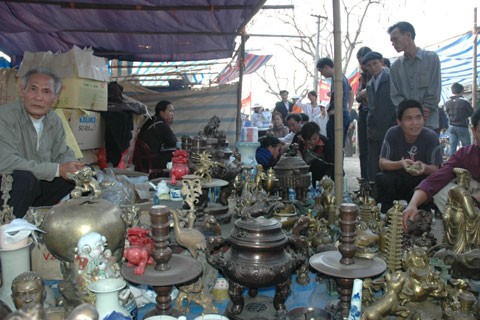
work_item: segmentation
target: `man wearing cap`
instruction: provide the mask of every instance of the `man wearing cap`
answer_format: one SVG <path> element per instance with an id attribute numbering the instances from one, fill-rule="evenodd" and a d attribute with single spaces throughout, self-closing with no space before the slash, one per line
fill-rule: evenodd
<path id="1" fill-rule="evenodd" d="M 439 57 L 435 52 L 423 50 L 415 45 L 415 29 L 409 22 L 401 21 L 388 28 L 391 42 L 397 52 L 404 52 L 403 56 L 399 57 L 391 66 L 391 81 L 390 94 L 393 102 L 397 107 L 404 99 L 413 99 L 420 102 L 424 109 L 424 116 L 426 121 L 425 126 L 437 131 L 439 128 L 439 116 L 438 105 L 440 100 L 441 90 L 441 73 Z"/>
<path id="2" fill-rule="evenodd" d="M 388 129 L 396 125 L 396 109 L 390 97 L 390 73 L 388 69 L 384 67 L 383 57 L 379 52 L 371 51 L 364 56 L 362 60 L 362 64 L 371 76 L 366 88 L 367 92 L 368 102 L 367 129 L 368 153 L 368 175 L 373 181 L 376 175 L 379 171 L 379 157 L 385 135 Z"/>
<path id="3" fill-rule="evenodd" d="M 288 99 L 289 92 L 286 90 L 281 90 L 279 93 L 282 101 L 278 101 L 275 106 L 273 112 L 278 112 L 282 114 L 283 121 L 285 122 L 285 119 L 288 113 L 291 112 L 293 107 L 294 103 L 290 102 Z"/>
<path id="4" fill-rule="evenodd" d="M 263 115 L 262 111 L 263 107 L 260 104 L 256 103 L 253 108 L 254 110 L 254 111 L 251 116 L 251 123 L 253 127 L 262 128 L 263 126 Z"/>

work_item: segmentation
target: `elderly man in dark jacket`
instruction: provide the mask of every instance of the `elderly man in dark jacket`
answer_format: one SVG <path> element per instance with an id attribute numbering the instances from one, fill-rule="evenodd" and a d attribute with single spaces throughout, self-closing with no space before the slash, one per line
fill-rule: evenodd
<path id="1" fill-rule="evenodd" d="M 368 160 L 368 176 L 373 180 L 379 171 L 379 157 L 385 135 L 389 128 L 396 125 L 396 108 L 390 97 L 390 74 L 389 69 L 384 67 L 383 57 L 380 53 L 372 51 L 366 54 L 362 60 L 362 64 L 364 65 L 371 76 L 371 78 L 367 84 L 368 107 L 369 109 L 367 117 Z"/>

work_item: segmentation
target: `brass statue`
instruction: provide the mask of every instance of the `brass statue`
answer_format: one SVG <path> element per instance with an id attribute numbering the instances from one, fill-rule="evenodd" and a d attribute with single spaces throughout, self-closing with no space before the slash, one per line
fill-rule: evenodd
<path id="1" fill-rule="evenodd" d="M 76 186 L 71 192 L 72 198 L 81 198 L 83 193 L 89 193 L 95 198 L 99 198 L 102 192 L 98 183 L 95 178 L 96 174 L 94 170 L 87 166 L 79 170 L 72 174 L 68 173 L 67 176 L 75 182 Z"/>
<path id="2" fill-rule="evenodd" d="M 171 209 L 171 213 L 174 221 L 174 230 L 175 238 L 178 244 L 182 247 L 186 248 L 191 254 L 194 259 L 198 256 L 198 250 L 202 250 L 202 251 L 206 249 L 206 243 L 205 236 L 199 231 L 195 229 L 187 227 L 187 228 L 181 226 L 180 221 L 184 218 L 179 210 Z"/>
<path id="3" fill-rule="evenodd" d="M 45 288 L 41 277 L 37 272 L 27 271 L 17 276 L 12 282 L 12 299 L 17 310 L 28 307 L 32 307 L 38 304 L 43 306 L 46 296 Z"/>
<path id="4" fill-rule="evenodd" d="M 394 316 L 398 319 L 407 319 L 410 313 L 408 308 L 404 307 L 400 298 L 400 294 L 406 282 L 406 278 L 402 271 L 397 271 L 393 273 L 387 272 L 385 275 L 386 283 L 385 294 L 374 304 L 365 309 L 361 319 L 364 320 L 373 320 L 386 319 L 390 316 Z"/>
<path id="5" fill-rule="evenodd" d="M 122 212 L 121 217 L 124 222 L 125 222 L 127 229 L 130 228 L 134 227 L 139 225 L 140 221 L 140 208 L 137 206 L 133 205 L 129 205 L 129 206 L 122 207 Z"/>
<path id="6" fill-rule="evenodd" d="M 421 302 L 426 301 L 429 297 L 433 298 L 442 299 L 446 297 L 447 293 L 445 284 L 441 278 L 439 272 L 430 267 L 428 257 L 426 252 L 423 248 L 417 247 L 411 247 L 406 253 L 403 262 L 403 269 L 406 270 L 406 274 L 407 280 L 405 284 L 405 289 L 401 291 L 402 303 L 404 305 L 410 301 L 415 302 Z"/>
<path id="7" fill-rule="evenodd" d="M 356 230 L 357 236 L 355 240 L 355 244 L 357 249 L 354 256 L 371 259 L 377 255 L 379 246 L 379 236 L 370 230 L 365 222 L 360 222 L 357 226 Z"/>
<path id="8" fill-rule="evenodd" d="M 46 313 L 42 305 L 41 304 L 37 304 L 32 306 L 27 306 L 8 315 L 5 319 L 6 320 L 47 320 Z"/>
<path id="9" fill-rule="evenodd" d="M 191 157 L 193 161 L 197 167 L 197 170 L 193 173 L 198 176 L 206 182 L 210 182 L 212 178 L 211 171 L 213 167 L 224 167 L 226 166 L 222 163 L 212 160 L 212 155 L 204 151 L 200 154 L 192 152 Z"/>
<path id="10" fill-rule="evenodd" d="M 8 201 L 10 198 L 10 192 L 12 188 L 13 181 L 13 177 L 11 175 L 7 175 L 3 174 L 2 177 L 1 187 L 0 191 L 2 192 L 2 199 L 3 201 L 2 210 L 0 214 L 0 224 L 7 224 L 9 223 L 16 218 L 13 214 L 13 207 L 8 206 Z"/>
<path id="11" fill-rule="evenodd" d="M 273 191 L 278 183 L 279 179 L 275 176 L 275 173 L 273 168 L 270 168 L 267 170 L 267 174 L 265 178 L 263 178 L 263 182 L 268 193 L 271 194 L 272 194 Z"/>
<path id="12" fill-rule="evenodd" d="M 475 315 L 474 308 L 474 304 L 477 300 L 474 294 L 468 290 L 469 285 L 467 281 L 462 279 L 451 279 L 452 288 L 446 300 L 442 305 L 443 313 L 443 319 L 448 320 L 455 320 L 459 319 L 464 320 L 470 320 L 478 319 Z"/>
<path id="13" fill-rule="evenodd" d="M 333 194 L 334 184 L 333 180 L 329 178 L 326 178 L 322 180 L 323 191 L 319 198 L 321 198 L 320 202 L 325 210 L 329 224 L 331 225 L 336 223 L 336 214 L 335 197 Z"/>
<path id="14" fill-rule="evenodd" d="M 254 179 L 255 191 L 262 192 L 263 190 L 262 181 L 266 179 L 267 178 L 267 174 L 265 173 L 262 165 L 257 165 L 256 167 L 256 171 Z"/>
<path id="15" fill-rule="evenodd" d="M 220 132 L 218 131 L 221 122 L 218 116 L 214 115 L 214 116 L 210 118 L 209 122 L 207 124 L 204 128 L 203 133 L 207 138 L 218 138 Z"/>
<path id="16" fill-rule="evenodd" d="M 469 191 L 471 175 L 467 170 L 460 168 L 455 168 L 454 172 L 457 178 L 457 186 L 449 190 L 448 197 L 443 217 L 445 230 L 445 237 L 444 241 L 449 249 L 458 254 L 480 247 L 480 217 L 479 208 L 475 207 L 473 198 Z"/>
<path id="17" fill-rule="evenodd" d="M 390 218 L 386 236 L 386 245 L 385 249 L 386 253 L 385 260 L 387 265 L 387 269 L 391 272 L 393 272 L 401 269 L 402 249 L 403 232 L 402 221 L 402 217 L 403 207 L 399 201 L 395 201 L 391 209 L 389 209 L 387 214 Z"/>
<path id="18" fill-rule="evenodd" d="M 180 286 L 178 285 L 179 293 L 175 300 L 175 304 L 178 310 L 186 314 L 190 314 L 190 303 L 194 302 L 203 307 L 203 313 L 208 314 L 214 314 L 218 312 L 217 307 L 213 303 L 212 297 L 206 293 L 203 287 L 203 282 L 199 280 L 191 284 Z M 187 304 L 185 308 L 183 306 L 183 301 L 186 300 Z"/>
<path id="19" fill-rule="evenodd" d="M 195 205 L 199 203 L 202 195 L 202 187 L 201 182 L 199 177 L 196 177 L 192 179 L 183 179 L 182 184 L 181 193 L 184 198 L 184 203 L 186 203 L 188 207 L 188 228 L 193 228 L 195 221 L 196 217 L 195 212 Z"/>

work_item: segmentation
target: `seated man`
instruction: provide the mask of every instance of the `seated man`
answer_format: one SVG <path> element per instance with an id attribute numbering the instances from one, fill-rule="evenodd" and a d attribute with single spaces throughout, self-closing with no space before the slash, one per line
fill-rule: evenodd
<path id="1" fill-rule="evenodd" d="M 55 204 L 71 191 L 76 186 L 67 178 L 67 173 L 73 173 L 85 166 L 76 159 L 74 153 L 66 144 L 65 132 L 61 120 L 52 109 L 57 102 L 61 87 L 61 80 L 49 70 L 44 68 L 37 68 L 27 72 L 23 78 L 23 96 L 18 100 L 0 107 L 0 173 L 13 175 L 13 183 L 8 204 L 13 207 L 13 212 L 16 217 L 23 217 L 30 206 L 50 206 Z"/>
<path id="2" fill-rule="evenodd" d="M 376 201 L 382 203 L 381 210 L 384 214 L 393 206 L 393 200 L 406 200 L 411 198 L 414 188 L 425 178 L 439 168 L 442 162 L 441 148 L 437 134 L 432 130 L 424 127 L 425 121 L 423 115 L 423 109 L 420 103 L 414 100 L 405 100 L 399 104 L 397 111 L 397 121 L 398 125 L 391 128 L 387 131 L 381 150 L 379 162 L 379 167 L 381 172 L 376 175 L 375 182 L 377 192 Z"/>
<path id="3" fill-rule="evenodd" d="M 454 168 L 462 168 L 470 171 L 472 178 L 470 185 L 470 190 L 473 191 L 473 197 L 480 201 L 480 186 L 478 182 L 480 178 L 480 111 L 478 108 L 471 117 L 472 131 L 475 138 L 476 144 L 467 146 L 460 149 L 438 170 L 424 180 L 417 186 L 409 203 L 404 211 L 403 220 L 405 229 L 407 225 L 407 220 L 413 220 L 417 214 L 419 205 L 433 201 L 439 210 L 443 213 L 445 212 L 444 208 L 448 197 L 448 190 L 457 185 L 452 181 L 455 177 Z"/>

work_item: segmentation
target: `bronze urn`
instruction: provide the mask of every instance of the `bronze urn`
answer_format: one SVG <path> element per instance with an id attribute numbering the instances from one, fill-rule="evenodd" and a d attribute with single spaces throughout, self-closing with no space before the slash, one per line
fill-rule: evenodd
<path id="1" fill-rule="evenodd" d="M 285 250 L 290 241 L 282 229 L 281 223 L 275 219 L 261 216 L 256 218 L 249 217 L 236 220 L 230 235 L 226 240 L 220 237 L 211 239 L 210 243 L 217 247 L 222 245 L 226 246 L 228 250 L 209 251 L 208 259 L 211 264 L 220 269 L 229 282 L 229 293 L 232 303 L 231 307 L 227 309 L 227 314 L 236 315 L 241 314 L 245 302 L 242 295 L 244 288 L 249 288 L 249 295 L 255 297 L 258 288 L 277 286 L 273 303 L 276 310 L 285 310 L 285 301 L 290 290 L 289 286 L 290 278 L 299 261 L 303 261 L 295 252 L 290 253 Z"/>
<path id="2" fill-rule="evenodd" d="M 124 242 L 126 234 L 126 226 L 121 216 L 123 212 L 116 206 L 107 200 L 83 197 L 71 199 L 54 206 L 45 216 L 41 227 L 46 233 L 44 237 L 45 244 L 49 251 L 58 259 L 62 261 L 74 262 L 74 250 L 77 245 L 78 240 L 84 235 L 90 232 L 97 232 L 103 235 L 107 238 L 108 248 L 114 252 L 117 248 L 123 250 Z"/>
<path id="3" fill-rule="evenodd" d="M 283 200 L 289 199 L 289 188 L 291 188 L 295 191 L 297 200 L 304 201 L 306 200 L 307 190 L 311 183 L 311 176 L 309 170 L 309 165 L 301 158 L 295 155 L 284 154 L 274 168 L 276 178 L 279 180 L 277 185 L 280 192 L 280 195 Z"/>

